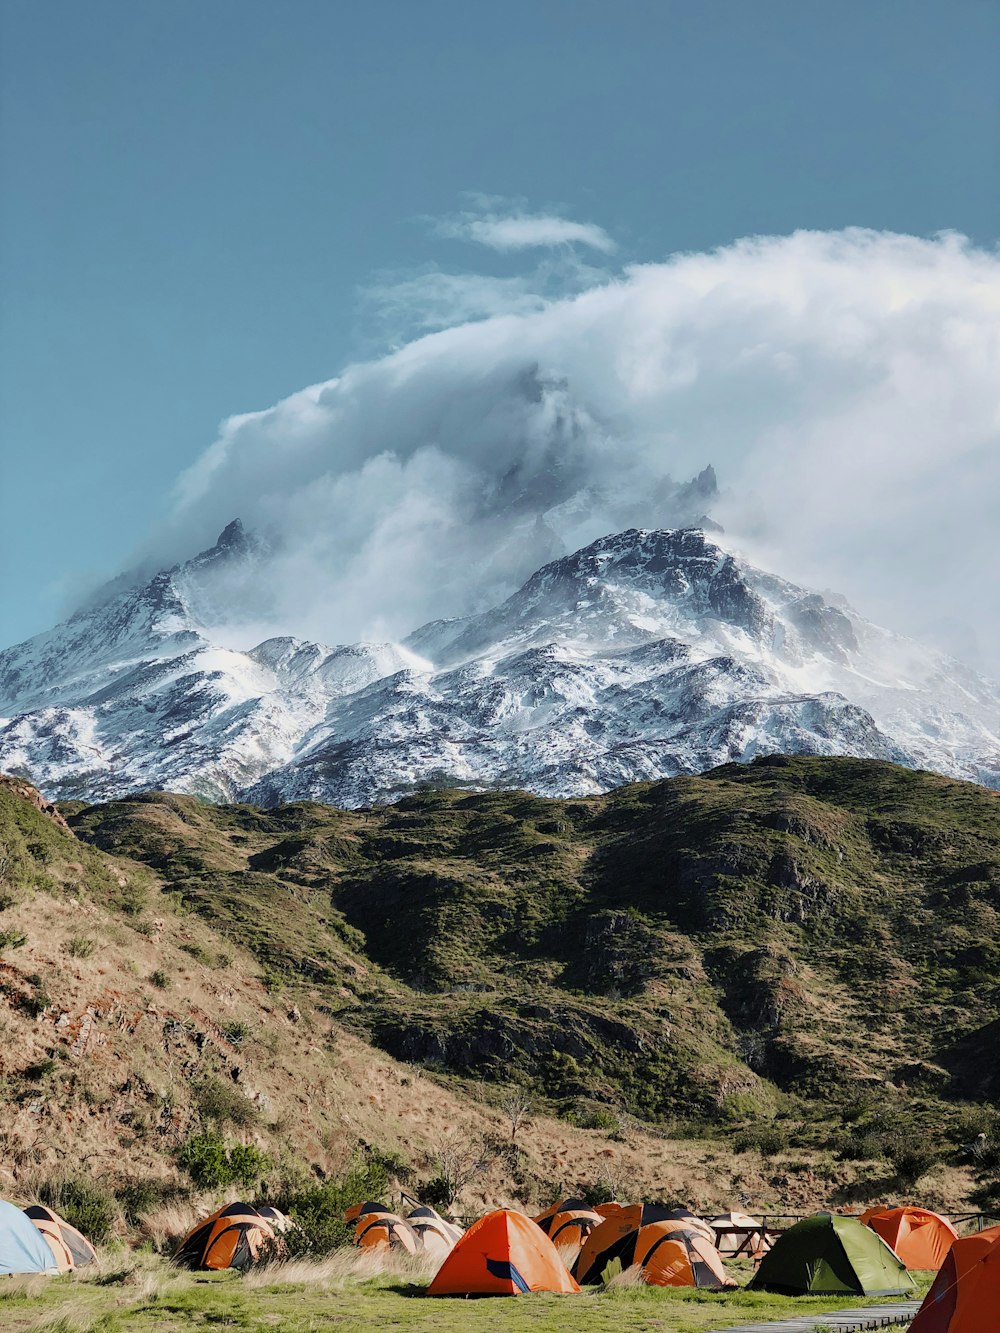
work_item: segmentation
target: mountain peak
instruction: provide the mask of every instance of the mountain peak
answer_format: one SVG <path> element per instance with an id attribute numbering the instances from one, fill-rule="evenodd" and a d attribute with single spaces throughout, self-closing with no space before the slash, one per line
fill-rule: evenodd
<path id="1" fill-rule="evenodd" d="M 243 546 L 247 540 L 247 535 L 241 519 L 237 516 L 222 531 L 215 544 L 216 549 L 221 548 L 225 549 Z"/>

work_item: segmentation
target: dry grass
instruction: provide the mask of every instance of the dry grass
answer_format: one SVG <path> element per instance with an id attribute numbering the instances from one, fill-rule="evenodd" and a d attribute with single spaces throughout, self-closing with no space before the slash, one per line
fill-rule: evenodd
<path id="1" fill-rule="evenodd" d="M 641 1265 L 636 1264 L 629 1267 L 612 1277 L 606 1285 L 610 1288 L 626 1288 L 643 1287 L 648 1285 L 645 1279 Z"/>
<path id="2" fill-rule="evenodd" d="M 362 1249 L 345 1247 L 322 1259 L 300 1259 L 270 1264 L 247 1273 L 243 1284 L 251 1289 L 296 1286 L 319 1287 L 325 1289 L 340 1288 L 350 1282 L 363 1282 L 382 1277 L 396 1277 L 416 1282 L 432 1278 L 442 1262 L 438 1255 L 420 1253 L 413 1255 L 395 1248 L 384 1246 Z"/>

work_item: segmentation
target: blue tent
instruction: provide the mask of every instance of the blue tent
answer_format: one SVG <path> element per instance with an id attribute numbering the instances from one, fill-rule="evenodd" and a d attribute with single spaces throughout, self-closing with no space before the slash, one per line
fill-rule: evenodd
<path id="1" fill-rule="evenodd" d="M 19 1208 L 8 1202 L 0 1200 L 0 1275 L 58 1272 L 53 1254 L 40 1232 L 26 1215 Z"/>

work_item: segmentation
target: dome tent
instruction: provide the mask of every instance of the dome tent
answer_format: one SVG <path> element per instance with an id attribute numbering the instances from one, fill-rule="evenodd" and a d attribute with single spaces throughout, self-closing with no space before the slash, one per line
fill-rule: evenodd
<path id="1" fill-rule="evenodd" d="M 0 1276 L 35 1273 L 58 1273 L 58 1268 L 53 1253 L 40 1232 L 23 1211 L 7 1201 L 0 1200 Z"/>
<path id="2" fill-rule="evenodd" d="M 571 1244 L 580 1245 L 594 1229 L 604 1221 L 603 1217 L 579 1198 L 572 1197 L 556 1202 L 533 1219 L 558 1247 Z"/>
<path id="3" fill-rule="evenodd" d="M 450 1252 L 462 1235 L 462 1229 L 447 1221 L 434 1209 L 425 1205 L 419 1205 L 411 1210 L 405 1220 L 418 1237 L 420 1248 L 429 1253 L 437 1253 L 443 1256 Z"/>
<path id="4" fill-rule="evenodd" d="M 241 1202 L 234 1202 L 218 1210 L 193 1228 L 180 1244 L 173 1257 L 173 1263 L 196 1269 L 211 1270 L 236 1269 L 245 1272 L 261 1254 L 267 1245 L 276 1245 L 276 1236 L 271 1224 L 253 1207 Z"/>
<path id="5" fill-rule="evenodd" d="M 510 1296 L 538 1291 L 578 1294 L 580 1288 L 567 1271 L 551 1241 L 531 1219 L 520 1213 L 500 1209 L 486 1215 L 473 1224 L 457 1242 L 428 1288 L 428 1296 L 460 1295 L 465 1296 Z"/>
<path id="6" fill-rule="evenodd" d="M 936 1213 L 920 1208 L 903 1206 L 867 1209 L 859 1220 L 871 1228 L 890 1246 L 910 1270 L 939 1270 L 958 1235 L 951 1223 Z"/>
<path id="7" fill-rule="evenodd" d="M 670 1216 L 672 1211 L 658 1205 L 644 1204 L 619 1206 L 591 1231 L 585 1240 L 572 1271 L 576 1280 L 587 1285 L 603 1282 L 604 1256 L 610 1261 L 615 1245 L 645 1226 L 655 1222 L 678 1220 Z"/>
<path id="8" fill-rule="evenodd" d="M 413 1226 L 394 1213 L 375 1203 L 365 1203 L 357 1213 L 355 1219 L 355 1243 L 362 1248 L 385 1248 L 400 1249 L 412 1254 L 421 1248 L 421 1238 Z"/>
<path id="9" fill-rule="evenodd" d="M 946 1257 L 911 1326 L 910 1333 L 994 1333 L 998 1326 L 997 1313 L 1000 1308 L 1000 1227 L 995 1227 L 957 1239 Z"/>
<path id="10" fill-rule="evenodd" d="M 53 1210 L 43 1205 L 31 1205 L 23 1211 L 43 1237 L 52 1253 L 60 1272 L 67 1272 L 77 1268 L 86 1266 L 96 1261 L 96 1252 L 88 1240 L 74 1227 Z"/>
<path id="11" fill-rule="evenodd" d="M 818 1213 L 797 1223 L 777 1239 L 748 1285 L 748 1289 L 770 1291 L 787 1295 L 829 1295 L 890 1296 L 908 1294 L 913 1290 L 913 1282 L 903 1263 L 876 1233 L 853 1218 L 824 1213 Z"/>
<path id="12" fill-rule="evenodd" d="M 605 1282 L 618 1273 L 635 1266 L 640 1269 L 643 1281 L 650 1285 L 718 1290 L 733 1285 L 712 1242 L 681 1218 L 649 1222 L 612 1242 L 608 1248 L 591 1259 L 585 1275 L 580 1280 L 589 1283 Z"/>

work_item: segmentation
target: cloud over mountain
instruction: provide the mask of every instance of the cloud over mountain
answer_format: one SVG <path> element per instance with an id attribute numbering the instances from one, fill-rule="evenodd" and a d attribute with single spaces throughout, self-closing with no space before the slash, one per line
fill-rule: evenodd
<path id="1" fill-rule="evenodd" d="M 259 412 L 230 418 L 200 460 L 179 481 L 174 514 L 148 554 L 177 557 L 206 544 L 235 513 L 270 542 L 269 564 L 242 613 L 258 625 L 335 641 L 403 634 L 430 616 L 462 614 L 494 602 L 548 557 L 625 526 L 662 526 L 675 520 L 676 484 L 714 463 L 724 491 L 712 512 L 752 557 L 803 582 L 842 590 L 866 613 L 899 630 L 931 637 L 995 670 L 1000 657 L 995 590 L 1000 569 L 993 522 L 1000 485 L 1000 260 L 953 235 L 929 239 L 856 230 L 748 239 L 722 249 L 601 274 L 570 297 L 533 292 L 526 278 L 506 285 L 454 277 L 398 293 L 411 309 L 433 290 L 446 302 L 427 326 L 455 311 L 460 320 Z"/>

